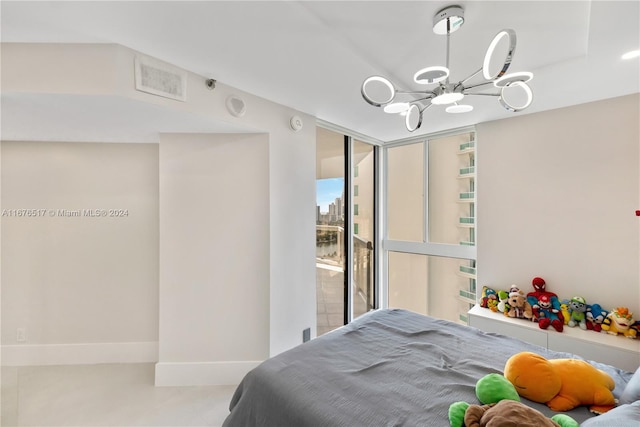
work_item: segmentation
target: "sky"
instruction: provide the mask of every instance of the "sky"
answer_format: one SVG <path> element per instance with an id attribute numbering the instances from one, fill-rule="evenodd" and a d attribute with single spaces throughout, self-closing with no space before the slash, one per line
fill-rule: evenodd
<path id="1" fill-rule="evenodd" d="M 317 205 L 320 206 L 320 211 L 327 214 L 329 204 L 334 202 L 336 198 L 340 198 L 343 192 L 344 182 L 344 178 L 333 178 L 327 179 L 316 180 L 316 195 Z"/>

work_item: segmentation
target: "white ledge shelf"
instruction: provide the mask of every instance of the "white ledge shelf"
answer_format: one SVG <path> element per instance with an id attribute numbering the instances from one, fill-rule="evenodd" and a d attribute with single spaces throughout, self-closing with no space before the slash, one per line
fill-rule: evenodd
<path id="1" fill-rule="evenodd" d="M 609 364 L 633 372 L 640 366 L 640 340 L 580 329 L 579 327 L 572 328 L 565 325 L 562 332 L 558 332 L 550 326 L 547 330 L 539 328 L 538 323 L 522 319 L 512 318 L 476 305 L 468 312 L 469 325 L 488 332 L 499 333 L 517 338 L 556 351 L 568 352 L 579 355 L 586 359 Z"/>

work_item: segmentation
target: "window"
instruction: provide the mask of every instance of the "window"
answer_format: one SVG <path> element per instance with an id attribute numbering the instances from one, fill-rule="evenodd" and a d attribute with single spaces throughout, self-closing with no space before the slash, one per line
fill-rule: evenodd
<path id="1" fill-rule="evenodd" d="M 424 162 L 424 143 L 414 143 L 416 144 L 403 145 L 387 149 L 387 232 L 388 238 L 393 240 L 422 242 L 424 234 L 424 173 L 425 169 Z"/>
<path id="2" fill-rule="evenodd" d="M 475 133 L 470 131 L 441 137 L 405 142 L 387 147 L 386 152 L 387 225 L 384 245 L 387 251 L 387 306 L 405 308 L 440 318 L 466 323 L 466 313 L 475 302 L 475 261 L 476 257 L 475 244 Z"/>

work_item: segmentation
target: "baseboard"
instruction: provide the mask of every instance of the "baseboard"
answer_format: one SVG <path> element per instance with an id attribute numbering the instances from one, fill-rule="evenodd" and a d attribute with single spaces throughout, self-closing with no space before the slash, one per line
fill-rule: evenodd
<path id="1" fill-rule="evenodd" d="M 158 342 L 122 342 L 120 343 L 94 343 L 72 344 L 56 344 L 40 345 L 36 344 L 26 345 L 1 345 L 1 365 L 6 366 L 26 366 L 59 365 L 113 363 L 152 363 L 158 361 Z"/>
<path id="2" fill-rule="evenodd" d="M 160 362 L 156 364 L 155 375 L 155 386 L 183 386 L 206 385 L 237 385 L 249 371 L 259 365 L 262 361 L 231 361 L 227 362 L 204 362 L 182 363 Z"/>

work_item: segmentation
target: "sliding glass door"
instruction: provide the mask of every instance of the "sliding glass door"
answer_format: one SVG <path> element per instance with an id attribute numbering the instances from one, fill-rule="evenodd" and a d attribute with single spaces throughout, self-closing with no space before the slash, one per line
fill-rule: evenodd
<path id="1" fill-rule="evenodd" d="M 321 335 L 347 323 L 356 317 L 376 307 L 375 256 L 374 248 L 376 224 L 375 212 L 376 200 L 376 147 L 353 139 L 338 132 L 317 128 L 317 152 L 316 171 L 317 175 L 316 240 L 317 336 Z"/>
<path id="2" fill-rule="evenodd" d="M 375 213 L 376 199 L 375 194 L 375 146 L 354 140 L 352 144 L 352 180 L 351 191 L 353 211 L 352 220 L 353 227 L 351 231 L 352 239 L 353 267 L 353 318 L 357 317 L 373 309 L 376 305 L 375 296 L 374 271 Z"/>
<path id="3" fill-rule="evenodd" d="M 318 127 L 316 145 L 316 273 L 317 309 L 317 335 L 319 336 L 340 326 L 344 325 L 345 301 L 345 277 L 346 254 L 347 250 L 345 236 L 345 167 L 344 136 Z"/>

